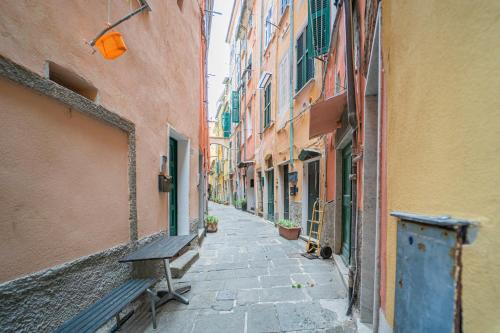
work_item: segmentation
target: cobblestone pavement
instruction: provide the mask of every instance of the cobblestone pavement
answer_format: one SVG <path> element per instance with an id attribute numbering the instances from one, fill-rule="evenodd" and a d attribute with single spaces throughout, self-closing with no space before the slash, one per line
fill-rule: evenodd
<path id="1" fill-rule="evenodd" d="M 356 324 L 345 316 L 346 302 L 346 291 L 331 260 L 309 260 L 299 255 L 304 251 L 304 241 L 289 241 L 280 237 L 277 230 L 273 225 L 254 215 L 237 210 L 231 207 L 210 203 L 210 214 L 220 218 L 218 233 L 207 234 L 200 250 L 200 258 L 180 280 L 176 280 L 178 286 L 188 282 L 192 288 L 186 295 L 190 300 L 189 306 L 172 301 L 158 310 L 158 330 L 153 330 L 151 324 L 144 330 L 148 332 L 202 333 L 275 332 L 356 332 Z"/>

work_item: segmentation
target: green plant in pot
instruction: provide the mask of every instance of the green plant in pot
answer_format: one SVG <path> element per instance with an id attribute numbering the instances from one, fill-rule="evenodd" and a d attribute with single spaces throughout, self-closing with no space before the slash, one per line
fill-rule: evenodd
<path id="1" fill-rule="evenodd" d="M 243 211 L 246 211 L 247 209 L 247 203 L 246 199 L 242 199 L 241 202 L 241 207 Z"/>
<path id="2" fill-rule="evenodd" d="M 206 218 L 207 232 L 216 232 L 218 228 L 218 219 L 217 217 L 212 215 L 208 215 Z"/>
<path id="3" fill-rule="evenodd" d="M 280 219 L 277 224 L 278 224 L 279 234 L 282 237 L 289 240 L 294 240 L 298 239 L 301 231 L 301 228 L 299 224 L 295 222 L 291 221 L 287 219 Z"/>
<path id="4" fill-rule="evenodd" d="M 234 199 L 234 204 L 235 208 L 240 209 L 241 209 L 241 200 L 237 199 L 235 201 Z"/>

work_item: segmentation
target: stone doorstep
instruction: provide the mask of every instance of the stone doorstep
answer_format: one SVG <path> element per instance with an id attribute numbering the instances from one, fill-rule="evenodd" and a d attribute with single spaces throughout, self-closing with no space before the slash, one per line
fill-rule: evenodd
<path id="1" fill-rule="evenodd" d="M 343 283 L 347 291 L 348 289 L 349 270 L 348 268 L 344 263 L 342 259 L 339 255 L 333 253 L 332 257 L 335 263 L 335 266 L 338 273 L 341 278 L 341 280 Z"/>
<path id="2" fill-rule="evenodd" d="M 186 252 L 179 257 L 174 260 L 170 265 L 172 276 L 174 278 L 181 278 L 188 270 L 192 265 L 199 258 L 199 254 L 198 250 L 193 249 Z"/>

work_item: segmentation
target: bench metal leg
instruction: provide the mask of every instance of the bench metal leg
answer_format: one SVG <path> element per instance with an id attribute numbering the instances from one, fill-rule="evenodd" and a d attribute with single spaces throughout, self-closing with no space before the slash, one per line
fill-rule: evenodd
<path id="1" fill-rule="evenodd" d="M 133 315 L 135 311 L 133 310 L 128 313 L 122 318 L 120 318 L 120 314 L 115 315 L 116 323 L 111 329 L 110 332 L 113 333 L 119 330 L 120 330 L 121 326 Z"/>
<path id="2" fill-rule="evenodd" d="M 118 314 L 115 315 L 116 323 L 116 328 L 117 330 L 120 329 L 121 325 L 121 322 L 120 315 Z"/>
<path id="3" fill-rule="evenodd" d="M 156 317 L 156 302 L 160 299 L 148 288 L 146 291 L 150 300 L 151 312 L 152 315 L 153 329 L 155 329 L 157 328 Z"/>
<path id="4" fill-rule="evenodd" d="M 164 304 L 173 299 L 174 299 L 184 304 L 189 304 L 189 300 L 181 295 L 181 294 L 186 292 L 190 290 L 190 286 L 186 286 L 177 290 L 173 290 L 173 285 L 169 261 L 168 259 L 164 259 L 164 266 L 166 278 L 167 283 L 168 291 L 162 291 L 158 292 L 158 296 L 161 297 L 159 302 L 155 305 L 158 307 Z"/>

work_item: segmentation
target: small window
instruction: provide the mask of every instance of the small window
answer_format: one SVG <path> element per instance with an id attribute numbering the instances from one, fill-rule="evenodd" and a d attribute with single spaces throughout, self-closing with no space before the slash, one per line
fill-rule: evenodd
<path id="1" fill-rule="evenodd" d="M 266 128 L 270 126 L 271 120 L 271 81 L 268 81 L 268 82 L 265 88 L 264 99 L 264 128 Z"/>
<path id="2" fill-rule="evenodd" d="M 96 101 L 98 90 L 83 78 L 71 71 L 63 67 L 52 62 L 48 62 L 49 76 L 48 74 L 50 80 L 80 95 L 92 101 Z"/>

